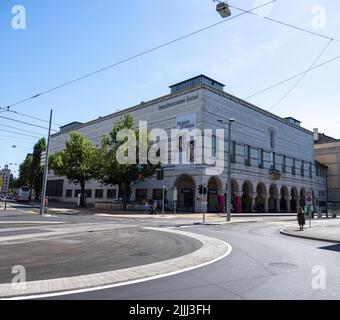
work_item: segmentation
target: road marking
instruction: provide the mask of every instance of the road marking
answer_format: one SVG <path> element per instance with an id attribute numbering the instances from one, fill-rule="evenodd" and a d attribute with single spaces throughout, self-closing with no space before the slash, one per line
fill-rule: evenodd
<path id="1" fill-rule="evenodd" d="M 156 228 L 142 228 L 145 229 L 178 234 L 194 238 L 202 243 L 202 247 L 191 253 L 181 257 L 137 267 L 95 274 L 74 277 L 28 282 L 26 284 L 26 290 L 14 290 L 11 284 L 0 284 L 0 295 L 4 298 L 0 300 L 21 300 L 47 298 L 109 289 L 164 278 L 204 267 L 219 261 L 231 254 L 232 248 L 229 244 L 221 240 L 198 234 L 175 230 Z M 54 292 L 50 293 L 52 287 Z M 118 283 L 116 279 L 120 279 Z"/>
<path id="2" fill-rule="evenodd" d="M 0 224 L 64 224 L 67 222 L 60 222 L 44 221 L 0 221 Z"/>

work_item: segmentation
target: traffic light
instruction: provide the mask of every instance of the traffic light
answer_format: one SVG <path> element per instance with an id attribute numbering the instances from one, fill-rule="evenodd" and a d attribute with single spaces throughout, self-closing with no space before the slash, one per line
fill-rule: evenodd
<path id="1" fill-rule="evenodd" d="M 199 194 L 202 195 L 203 193 L 203 185 L 200 185 L 199 188 Z"/>
<path id="2" fill-rule="evenodd" d="M 203 189 L 203 194 L 206 195 L 207 195 L 207 188 L 205 186 Z"/>
<path id="3" fill-rule="evenodd" d="M 164 193 L 165 198 L 168 198 L 169 193 L 167 189 L 166 190 L 165 188 Z"/>

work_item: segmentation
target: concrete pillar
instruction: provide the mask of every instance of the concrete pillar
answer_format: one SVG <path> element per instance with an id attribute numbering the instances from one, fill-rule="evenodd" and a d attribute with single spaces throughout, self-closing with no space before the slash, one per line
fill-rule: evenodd
<path id="1" fill-rule="evenodd" d="M 264 196 L 264 209 L 265 213 L 268 213 L 269 211 L 269 201 L 270 195 L 266 194 Z"/>
<path id="2" fill-rule="evenodd" d="M 291 197 L 289 196 L 286 197 L 286 202 L 287 212 L 290 213 L 291 211 Z"/>
<path id="3" fill-rule="evenodd" d="M 241 192 L 236 192 L 234 202 L 234 209 L 236 213 L 241 213 L 242 211 L 242 197 L 243 193 Z"/>
<path id="4" fill-rule="evenodd" d="M 251 212 L 253 213 L 255 212 L 254 207 L 255 209 L 256 201 L 257 193 L 252 193 L 250 194 L 251 198 Z"/>
<path id="5" fill-rule="evenodd" d="M 301 197 L 297 196 L 296 201 L 296 210 L 300 205 L 300 198 Z"/>

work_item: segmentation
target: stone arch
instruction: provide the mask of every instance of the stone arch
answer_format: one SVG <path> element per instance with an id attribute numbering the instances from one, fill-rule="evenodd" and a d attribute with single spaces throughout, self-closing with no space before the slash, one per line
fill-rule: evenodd
<path id="1" fill-rule="evenodd" d="M 275 184 L 271 184 L 269 188 L 269 197 L 268 204 L 269 212 L 279 212 L 279 208 L 277 206 L 277 202 L 279 198 L 279 194 L 277 185 Z"/>
<path id="2" fill-rule="evenodd" d="M 246 181 L 243 183 L 242 190 L 242 212 L 245 213 L 249 213 L 253 211 L 252 204 L 252 196 L 254 191 L 252 183 L 250 181 Z"/>
<path id="3" fill-rule="evenodd" d="M 181 212 L 194 212 L 195 210 L 195 196 L 196 186 L 194 178 L 188 174 L 184 174 L 177 178 L 177 179 L 174 185 L 177 189 L 177 211 Z"/>
<path id="4" fill-rule="evenodd" d="M 300 206 L 304 207 L 306 203 L 305 198 L 306 191 L 305 188 L 302 187 L 300 191 L 300 203 L 299 201 Z"/>
<path id="5" fill-rule="evenodd" d="M 241 201 L 239 185 L 237 179 L 233 178 L 231 180 L 231 191 L 232 189 L 231 198 L 231 211 L 234 212 L 240 213 L 242 210 L 241 205 Z M 227 193 L 225 196 L 225 207 L 227 207 Z M 226 189 L 225 189 L 228 193 L 228 187 L 226 184 Z"/>
<path id="6" fill-rule="evenodd" d="M 216 177 L 211 177 L 209 180 L 207 185 L 208 189 L 208 212 L 212 212 L 216 213 L 221 211 L 221 207 L 219 199 L 220 193 L 222 189 L 222 184 L 220 179 Z M 223 210 L 225 208 L 222 208 L 222 212 Z"/>
<path id="7" fill-rule="evenodd" d="M 291 212 L 297 212 L 297 208 L 298 204 L 299 195 L 298 191 L 296 187 L 292 187 L 291 190 Z"/>
<path id="8" fill-rule="evenodd" d="M 257 186 L 256 189 L 256 194 L 255 204 L 256 212 L 260 213 L 264 213 L 266 210 L 266 206 L 265 202 L 267 201 L 267 189 L 264 183 L 260 182 Z"/>

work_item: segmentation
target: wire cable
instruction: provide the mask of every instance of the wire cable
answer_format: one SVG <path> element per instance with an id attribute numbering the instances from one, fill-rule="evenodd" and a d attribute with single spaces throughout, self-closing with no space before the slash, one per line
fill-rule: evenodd
<path id="1" fill-rule="evenodd" d="M 48 128 L 46 127 L 41 126 L 26 122 L 15 119 L 10 118 L 2 116 L 0 116 L 1 119 L 4 119 L 19 123 L 35 127 L 42 129 L 44 129 L 48 130 Z M 58 131 L 56 130 L 51 130 L 56 132 Z"/>
<path id="2" fill-rule="evenodd" d="M 313 31 L 308 30 L 304 28 L 295 26 L 295 25 L 290 24 L 276 19 L 267 17 L 266 16 L 262 16 L 259 14 L 255 12 L 251 11 L 247 11 L 241 8 L 235 6 L 229 5 L 230 7 L 240 11 L 242 12 L 249 13 L 249 14 L 261 17 L 272 22 L 280 24 L 285 26 L 291 28 L 307 33 L 326 39 L 335 41 L 340 42 L 340 40 L 336 39 L 333 38 Z"/>
<path id="3" fill-rule="evenodd" d="M 45 123 L 49 123 L 49 121 L 47 120 L 35 117 L 34 117 L 30 115 L 18 112 L 14 110 L 9 110 L 8 108 L 4 108 L 0 107 L 0 113 L 3 112 L 9 112 L 13 113 L 17 115 L 23 116 L 31 119 L 40 121 Z M 63 126 L 62 125 L 55 123 L 51 122 L 53 123 L 51 124 L 59 127 Z M 4 111 L 1 111 L 2 110 Z"/>
<path id="4" fill-rule="evenodd" d="M 301 82 L 316 64 L 328 48 L 331 44 L 333 41 L 334 40 L 329 40 L 326 45 L 318 56 L 313 62 L 312 64 L 302 75 L 287 92 L 267 111 L 270 111 L 274 109 L 276 107 L 289 96 L 289 95 Z"/>
<path id="5" fill-rule="evenodd" d="M 257 92 L 256 92 L 245 98 L 247 100 L 261 94 L 266 92 L 272 89 L 290 81 L 302 75 L 308 71 L 309 72 L 317 69 L 321 67 L 337 60 L 340 59 L 340 55 L 333 58 L 322 63 L 304 71 L 286 79 L 275 84 L 271 86 Z"/>
<path id="6" fill-rule="evenodd" d="M 69 81 L 63 83 L 50 89 L 38 93 L 31 97 L 23 99 L 19 101 L 7 106 L 7 108 L 13 107 L 28 101 L 42 96 L 52 92 L 80 81 L 112 68 L 113 68 L 142 56 L 158 50 L 165 47 L 180 41 L 217 26 L 237 18 L 246 14 L 247 13 L 251 12 L 269 5 L 280 0 L 273 0 L 268 2 L 254 8 L 248 11 L 242 12 L 241 13 L 213 24 L 197 30 L 180 37 L 157 46 L 147 50 L 141 52 L 135 55 L 117 62 L 108 66 L 99 69 Z"/>
<path id="7" fill-rule="evenodd" d="M 17 132 L 11 131 L 0 129 L 1 132 L 4 132 L 14 134 L 20 135 L 28 137 L 31 137 L 39 139 L 43 137 L 42 136 L 38 137 L 40 136 L 35 136 L 21 133 Z"/>
<path id="8" fill-rule="evenodd" d="M 26 130 L 16 127 L 5 125 L 1 123 L 0 122 L 0 127 L 3 127 L 16 130 L 19 130 L 23 132 L 34 134 L 40 135 L 44 135 L 43 133 L 35 132 L 27 130 Z"/>

